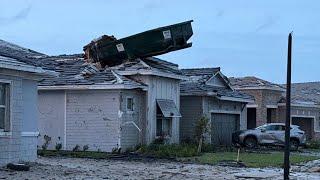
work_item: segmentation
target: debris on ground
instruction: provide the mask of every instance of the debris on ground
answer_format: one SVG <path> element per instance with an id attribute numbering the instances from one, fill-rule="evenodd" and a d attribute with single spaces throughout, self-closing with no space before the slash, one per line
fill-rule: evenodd
<path id="1" fill-rule="evenodd" d="M 30 166 L 25 164 L 19 163 L 8 163 L 6 167 L 11 170 L 20 171 L 28 171 L 30 170 Z"/>
<path id="2" fill-rule="evenodd" d="M 228 167 L 196 164 L 167 161 L 151 161 L 145 160 L 131 161 L 121 160 L 99 159 L 74 158 L 56 157 L 52 158 L 43 157 L 39 157 L 36 163 L 32 163 L 29 171 L 9 171 L 4 169 L 0 169 L 1 178 L 12 179 L 219 179 L 245 179 L 244 177 L 254 176 L 256 177 L 251 179 L 260 179 L 260 177 L 265 176 L 262 179 L 269 179 L 275 180 L 282 179 L 282 168 L 246 168 Z M 292 172 L 290 178 L 295 179 L 319 179 L 319 173 L 301 172 Z"/>

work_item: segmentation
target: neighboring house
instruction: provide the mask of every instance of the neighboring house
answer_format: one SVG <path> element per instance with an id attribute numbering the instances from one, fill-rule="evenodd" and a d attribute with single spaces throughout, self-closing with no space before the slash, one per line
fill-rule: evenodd
<path id="1" fill-rule="evenodd" d="M 36 66 L 38 66 L 32 59 L 43 55 L 42 54 L 20 47 L 2 40 L 0 40 L 0 167 L 8 163 L 23 161 L 34 161 L 37 156 L 37 143 L 38 129 L 37 124 L 38 120 L 37 105 L 37 80 L 39 80 L 45 76 L 52 75 L 55 73 Z"/>
<path id="2" fill-rule="evenodd" d="M 93 64 L 87 63 L 78 55 L 71 55 L 69 56 L 59 56 L 46 58 L 48 61 L 47 66 L 54 67 L 54 70 L 61 73 L 59 77 L 46 79 L 39 84 L 39 106 L 40 120 L 39 124 L 41 136 L 38 143 L 40 147 L 45 143 L 44 136 L 50 137 L 49 149 L 54 149 L 56 144 L 62 143 L 63 150 L 71 150 L 78 145 L 82 148 L 87 144 L 90 150 L 97 151 L 110 151 L 121 148 L 123 150 L 134 147 L 139 144 L 149 144 L 157 138 L 164 136 L 172 143 L 179 143 L 179 123 L 180 115 L 179 111 L 180 95 L 179 82 L 183 77 L 176 64 L 171 63 L 154 58 L 139 59 L 132 61 L 125 62 L 117 66 L 99 69 Z"/>
<path id="3" fill-rule="evenodd" d="M 239 90 L 246 93 L 253 95 L 255 98 L 255 102 L 247 104 L 247 123 L 248 129 L 256 127 L 267 123 L 276 122 L 285 122 L 286 107 L 285 100 L 285 88 L 281 85 L 276 84 L 254 77 L 245 77 L 241 78 L 230 78 L 231 83 L 235 89 Z M 318 99 L 319 99 L 318 94 L 314 92 L 314 89 L 308 88 L 308 84 L 302 83 L 305 84 L 304 89 L 306 90 L 298 89 L 302 86 L 298 84 L 292 84 L 291 118 L 291 123 L 300 126 L 302 130 L 306 132 L 308 140 L 309 139 L 315 138 L 319 137 L 320 127 L 319 120 L 319 116 L 320 108 Z"/>
<path id="4" fill-rule="evenodd" d="M 197 121 L 203 116 L 209 118 L 211 127 L 211 131 L 205 141 L 210 142 L 216 145 L 231 145 L 232 141 L 232 133 L 238 130 L 247 128 L 247 115 L 245 106 L 246 104 L 254 101 L 253 97 L 244 93 L 234 90 L 230 85 L 228 78 L 221 73 L 220 68 L 200 68 L 198 69 L 182 69 L 183 74 L 189 77 L 189 79 L 181 83 L 181 98 L 180 107 L 182 116 L 180 126 L 181 140 L 186 140 L 193 139 L 195 135 L 195 126 Z"/>

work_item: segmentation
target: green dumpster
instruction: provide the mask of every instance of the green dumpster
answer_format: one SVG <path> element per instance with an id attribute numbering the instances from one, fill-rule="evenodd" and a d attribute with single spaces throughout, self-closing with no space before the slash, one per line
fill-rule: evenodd
<path id="1" fill-rule="evenodd" d="M 140 33 L 124 38 L 118 40 L 112 36 L 103 36 L 87 45 L 84 48 L 86 58 L 90 59 L 94 62 L 99 62 L 105 65 L 111 66 L 122 63 L 126 59 L 132 59 L 141 58 L 159 55 L 178 50 L 190 47 L 193 45 L 187 42 L 193 34 L 191 23 L 193 20 L 184 22 L 163 27 L 158 28 Z"/>

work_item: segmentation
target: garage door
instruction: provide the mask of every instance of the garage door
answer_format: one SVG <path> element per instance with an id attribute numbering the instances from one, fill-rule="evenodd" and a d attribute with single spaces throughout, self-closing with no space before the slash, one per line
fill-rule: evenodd
<path id="1" fill-rule="evenodd" d="M 212 136 L 212 143 L 216 145 L 226 146 L 230 146 L 232 143 L 232 133 L 238 130 L 239 130 L 240 124 L 239 115 L 231 114 L 220 114 L 214 113 L 211 115 L 211 119 L 212 125 L 211 123 L 212 132 L 211 130 Z"/>
<path id="2" fill-rule="evenodd" d="M 300 129 L 304 131 L 305 131 L 307 139 L 311 139 L 312 137 L 312 130 L 313 118 L 297 117 L 292 117 L 292 124 L 295 125 L 301 126 L 300 127 Z"/>

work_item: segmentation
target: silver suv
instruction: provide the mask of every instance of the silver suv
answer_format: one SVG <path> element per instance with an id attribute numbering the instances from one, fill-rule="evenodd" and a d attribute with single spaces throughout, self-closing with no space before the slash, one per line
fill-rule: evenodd
<path id="1" fill-rule="evenodd" d="M 258 144 L 261 145 L 268 145 L 283 146 L 285 141 L 285 124 L 283 123 L 269 123 L 271 124 L 266 124 L 253 129 L 234 132 L 232 138 L 234 143 L 238 143 L 239 144 L 247 146 L 245 147 L 253 148 L 257 146 Z M 291 125 L 290 136 L 290 145 L 292 150 L 297 150 L 300 145 L 304 145 L 306 141 L 306 139 L 305 132 L 299 129 L 299 126 L 293 125 Z"/>

